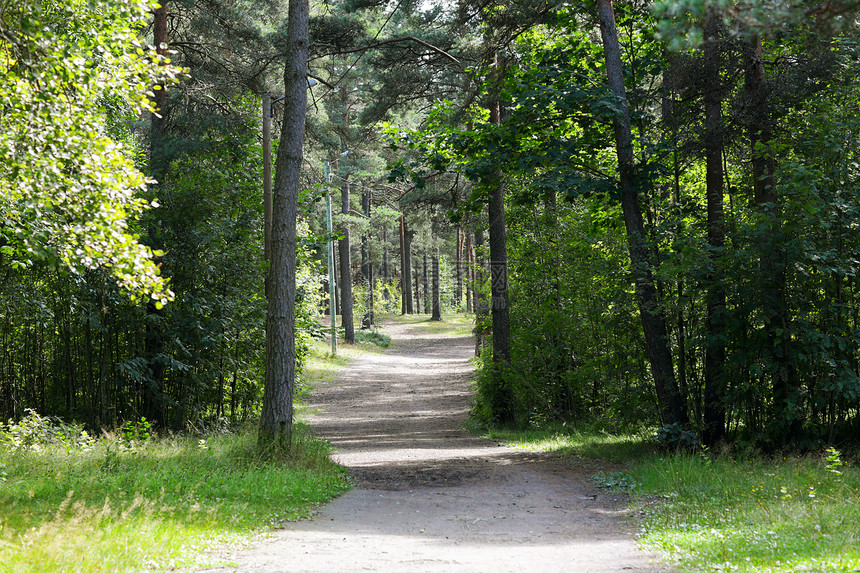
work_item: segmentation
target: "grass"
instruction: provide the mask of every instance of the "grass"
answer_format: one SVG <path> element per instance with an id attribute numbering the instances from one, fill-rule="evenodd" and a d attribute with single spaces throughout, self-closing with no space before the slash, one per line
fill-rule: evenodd
<path id="1" fill-rule="evenodd" d="M 14 447 L 13 432 L 0 430 L 0 572 L 75 571 L 87 572 L 192 569 L 222 565 L 211 549 L 246 542 L 256 534 L 312 514 L 316 507 L 349 488 L 345 471 L 330 461 L 328 443 L 313 437 L 302 423 L 295 423 L 292 453 L 284 460 L 262 458 L 256 445 L 256 427 L 237 433 L 211 435 L 204 439 L 189 436 L 147 437 L 143 431 L 109 436 L 98 440 L 73 438 L 68 427 L 52 427 L 51 421 L 37 416 L 18 428 L 18 435 L 36 435 L 23 447 Z M 385 344 L 385 338 L 378 335 L 356 345 L 340 345 L 334 358 L 325 340 L 313 340 L 299 387 L 301 396 L 316 384 L 333 380 L 350 361 Z M 300 401 L 296 404 L 298 413 L 306 411 Z"/>
<path id="2" fill-rule="evenodd" d="M 306 358 L 297 391 L 299 397 L 304 395 L 317 384 L 333 381 L 342 370 L 353 360 L 367 353 L 378 352 L 390 345 L 390 337 L 375 331 L 365 331 L 356 329 L 356 344 L 345 344 L 341 334 L 337 346 L 337 354 L 332 356 L 330 339 L 311 339 L 309 345 L 309 354 Z"/>
<path id="3" fill-rule="evenodd" d="M 656 458 L 635 465 L 630 472 L 636 484 L 636 493 L 646 515 L 641 540 L 646 545 L 669 554 L 683 571 L 779 572 L 784 571 L 860 571 L 860 471 L 848 467 L 840 474 L 829 471 L 823 455 L 770 460 L 718 458 L 713 460 L 703 456 L 677 455 Z"/>
<path id="4" fill-rule="evenodd" d="M 113 571 L 158 570 L 207 565 L 204 550 L 216 545 L 239 542 L 262 530 L 312 514 L 315 507 L 348 489 L 345 472 L 329 460 L 327 444 L 312 437 L 300 423 L 295 429 L 293 450 L 288 459 L 278 461 L 259 457 L 254 431 L 212 436 L 208 438 L 170 437 L 131 442 L 107 437 L 80 447 L 58 442 L 22 449 L 0 448 L 0 462 L 6 475 L 0 485 L 0 571 Z"/>
<path id="5" fill-rule="evenodd" d="M 428 315 L 412 314 L 414 315 L 386 315 L 384 319 L 403 324 L 420 324 L 426 330 L 431 333 L 442 336 L 458 337 L 472 335 L 474 327 L 474 314 L 462 313 L 456 314 L 442 314 L 442 321 L 432 321 Z"/>
<path id="6" fill-rule="evenodd" d="M 577 428 L 559 425 L 551 428 L 520 430 L 489 429 L 487 436 L 492 439 L 504 442 L 511 447 L 536 451 L 555 452 L 567 457 L 581 456 L 588 458 L 596 458 L 614 462 L 624 462 L 650 455 L 653 451 L 653 447 L 645 435 L 629 433 L 613 433 L 596 426 Z"/>
<path id="7" fill-rule="evenodd" d="M 594 428 L 576 429 L 561 427 L 521 432 L 491 431 L 490 437 L 527 449 L 558 452 L 562 455 L 605 459 L 624 464 L 624 472 L 595 475 L 594 482 L 601 486 L 628 490 L 642 518 L 640 543 L 661 552 L 683 572 L 726 571 L 768 573 L 806 571 L 860 571 L 860 470 L 842 463 L 836 452 L 823 452 L 816 455 L 770 459 L 755 457 L 709 456 L 707 452 L 669 454 L 659 452 L 645 435 L 614 434 Z"/>

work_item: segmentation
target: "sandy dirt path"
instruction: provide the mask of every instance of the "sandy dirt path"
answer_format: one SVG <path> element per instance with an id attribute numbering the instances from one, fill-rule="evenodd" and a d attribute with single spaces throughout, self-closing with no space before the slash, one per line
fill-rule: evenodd
<path id="1" fill-rule="evenodd" d="M 316 413 L 310 421 L 316 433 L 333 444 L 336 460 L 348 468 L 356 487 L 322 508 L 314 519 L 289 524 L 262 541 L 229 557 L 237 566 L 217 571 L 278 572 L 526 572 L 586 572 L 665 571 L 652 556 L 637 550 L 624 501 L 595 488 L 588 480 L 598 469 L 597 463 L 579 460 L 569 461 L 508 448 L 475 436 L 462 429 L 470 404 L 469 382 L 472 339 L 434 334 L 424 324 L 387 324 L 385 330 L 394 342 L 385 353 L 367 355 L 354 361 L 337 381 L 315 388 L 310 402 Z"/>

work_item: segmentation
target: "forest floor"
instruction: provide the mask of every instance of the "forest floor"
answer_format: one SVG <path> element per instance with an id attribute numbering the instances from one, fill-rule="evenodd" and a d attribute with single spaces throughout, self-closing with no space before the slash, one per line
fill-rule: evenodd
<path id="1" fill-rule="evenodd" d="M 597 472 L 616 470 L 609 464 L 587 459 L 569 459 L 505 447 L 464 430 L 469 410 L 472 339 L 431 323 L 388 321 L 382 330 L 392 338 L 392 346 L 384 352 L 362 355 L 335 382 L 316 386 L 309 397 L 312 412 L 309 422 L 317 435 L 332 442 L 335 460 L 349 469 L 354 488 L 320 509 L 313 519 L 290 523 L 245 548 L 221 556 L 230 566 L 210 571 L 292 572 L 380 571 L 393 572 L 490 571 L 494 573 L 532 571 L 598 572 L 663 571 L 668 569 L 635 543 L 636 522 L 625 496 L 597 488 L 589 479 Z"/>

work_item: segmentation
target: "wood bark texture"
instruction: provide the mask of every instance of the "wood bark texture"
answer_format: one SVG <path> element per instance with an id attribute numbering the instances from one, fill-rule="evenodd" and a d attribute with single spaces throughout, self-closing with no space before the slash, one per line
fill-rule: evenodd
<path id="1" fill-rule="evenodd" d="M 619 168 L 622 209 L 628 240 L 632 271 L 639 310 L 662 420 L 666 424 L 677 423 L 683 426 L 687 424 L 687 412 L 681 401 L 674 373 L 664 318 L 659 306 L 658 296 L 651 270 L 651 264 L 635 177 L 635 165 L 631 127 L 621 56 L 613 7 L 611 0 L 598 0 L 597 4 L 609 87 L 619 111 L 613 119 Z"/>
<path id="2" fill-rule="evenodd" d="M 290 446 L 293 416 L 293 391 L 295 378 L 296 221 L 307 103 L 307 73 L 309 6 L 308 0 L 290 0 L 288 13 L 286 61 L 284 75 L 285 94 L 284 103 L 285 108 L 276 163 L 276 175 L 273 188 L 272 231 L 272 259 L 267 279 L 269 296 L 267 303 L 266 336 L 266 375 L 259 436 L 261 447 L 282 449 Z"/>

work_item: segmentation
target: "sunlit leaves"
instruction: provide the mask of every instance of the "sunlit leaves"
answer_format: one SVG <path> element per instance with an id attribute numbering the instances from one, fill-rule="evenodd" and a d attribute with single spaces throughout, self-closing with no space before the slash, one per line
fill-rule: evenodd
<path id="1" fill-rule="evenodd" d="M 0 93 L 0 233 L 5 262 L 14 266 L 28 266 L 40 260 L 78 272 L 101 266 L 109 267 L 117 281 L 132 293 L 152 296 L 161 306 L 171 295 L 152 258 L 157 254 L 141 244 L 129 229 L 130 221 L 150 205 L 141 197 L 148 181 L 134 165 L 132 154 L 109 136 L 104 102 L 121 106 L 129 114 L 153 110 L 150 98 L 154 85 L 174 77 L 178 71 L 166 65 L 166 60 L 139 43 L 137 32 L 146 22 L 154 3 L 138 0 L 81 0 L 70 2 L 14 2 L 2 0 L 0 4 L 0 69 L 5 87 Z"/>

